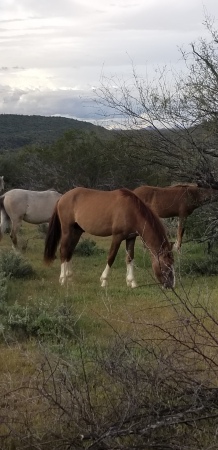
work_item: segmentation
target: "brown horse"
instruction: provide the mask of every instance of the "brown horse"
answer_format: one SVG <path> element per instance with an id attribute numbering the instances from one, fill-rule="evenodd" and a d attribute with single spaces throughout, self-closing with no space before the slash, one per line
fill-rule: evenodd
<path id="1" fill-rule="evenodd" d="M 127 254 L 126 258 L 127 270 L 126 281 L 128 286 L 136 287 L 133 270 L 134 247 L 136 236 L 140 236 L 145 246 L 149 250 L 151 258 L 153 271 L 158 281 L 164 286 L 171 289 L 175 283 L 175 279 L 173 265 L 172 247 L 167 238 L 164 227 L 160 220 L 137 196 L 127 189 L 122 189 L 111 191 L 100 191 L 79 187 L 65 193 L 57 203 L 50 221 L 45 243 L 44 256 L 44 261 L 48 264 L 54 260 L 57 247 L 60 240 L 60 254 L 61 264 L 60 283 L 64 284 L 66 280 L 71 274 L 69 264 L 75 248 L 83 232 L 87 232 L 92 235 L 105 237 L 112 236 L 112 241 L 107 260 L 107 264 L 100 278 L 102 286 L 105 286 L 110 269 L 114 261 L 122 241 L 126 239 L 126 250 Z"/>
<path id="2" fill-rule="evenodd" d="M 187 218 L 195 209 L 209 202 L 218 200 L 218 190 L 209 188 L 201 188 L 196 185 L 186 184 L 179 184 L 174 186 L 162 187 L 155 187 L 146 185 L 135 188 L 133 192 L 161 218 L 179 217 L 177 233 L 177 239 L 175 245 L 176 250 L 180 250 L 182 242 L 182 238 L 185 230 L 185 226 Z"/>

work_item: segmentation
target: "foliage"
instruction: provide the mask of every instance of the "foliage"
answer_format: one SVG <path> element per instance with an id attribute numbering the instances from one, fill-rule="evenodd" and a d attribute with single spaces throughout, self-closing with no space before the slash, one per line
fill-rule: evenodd
<path id="1" fill-rule="evenodd" d="M 1 318 L 1 327 L 4 331 L 4 335 L 10 340 L 12 339 L 28 338 L 33 337 L 39 339 L 40 341 L 59 342 L 64 339 L 76 339 L 79 334 L 79 329 L 76 316 L 73 310 L 62 303 L 55 307 L 52 303 L 52 299 L 39 297 L 35 301 L 25 305 L 22 305 L 16 302 L 13 304 L 6 302 L 6 296 L 5 299 L 1 298 L 0 308 Z"/>
<path id="2" fill-rule="evenodd" d="M 157 339 L 144 338 L 140 335 L 123 335 L 116 329 L 107 346 L 103 348 L 97 343 L 89 350 L 83 340 L 77 343 L 77 352 L 73 352 L 65 359 L 56 356 L 47 351 L 42 355 L 36 371 L 32 375 L 30 381 L 15 389 L 13 394 L 2 386 L 7 407 L 7 425 L 10 430 L 10 438 L 17 449 L 28 449 L 32 445 L 40 449 L 47 448 L 48 442 L 52 443 L 52 449 L 65 448 L 87 449 L 92 448 L 97 450 L 108 449 L 165 448 L 203 450 L 216 447 L 218 407 L 217 368 L 217 318 L 197 300 L 194 308 L 185 295 L 177 297 L 177 301 L 171 306 L 175 313 L 170 323 L 164 323 L 160 318 L 152 324 L 148 324 L 151 333 L 156 332 Z M 41 420 L 36 435 L 34 423 L 37 417 L 37 406 L 40 413 Z M 13 413 L 14 402 L 19 405 L 22 412 L 17 418 Z M 25 413 L 21 406 L 25 403 Z M 20 426 L 23 433 L 19 433 Z"/>
<path id="3" fill-rule="evenodd" d="M 102 84 L 98 92 L 99 103 L 103 106 L 109 107 L 122 118 L 122 122 L 126 121 L 126 127 L 133 129 L 129 135 L 129 139 L 135 147 L 144 146 L 144 161 L 157 167 L 161 170 L 167 167 L 169 176 L 174 178 L 174 181 L 205 182 L 216 177 L 218 162 L 217 144 L 218 130 L 217 110 L 218 96 L 218 54 L 217 50 L 218 40 L 218 34 L 212 21 L 206 16 L 205 25 L 211 41 L 201 38 L 198 43 L 192 43 L 190 52 L 180 51 L 186 65 L 186 72 L 178 74 L 166 67 L 158 70 L 156 79 L 142 79 L 133 67 L 132 78 L 124 81 L 113 76 L 110 80 L 102 76 Z M 150 136 L 149 143 L 147 143 L 147 134 L 143 134 L 143 129 L 147 126 L 150 130 Z M 134 132 L 135 128 L 141 128 L 142 132 L 138 133 Z"/>
<path id="4" fill-rule="evenodd" d="M 104 252 L 104 251 L 96 246 L 96 242 L 91 239 L 87 238 L 88 239 L 82 239 L 77 246 L 74 253 L 79 255 L 82 256 L 90 256 L 95 254 L 96 255 Z"/>
<path id="5" fill-rule="evenodd" d="M 185 261 L 183 263 L 180 267 L 180 275 L 184 275 L 186 274 L 193 277 L 200 276 L 208 276 L 217 275 L 218 273 L 218 257 L 217 253 L 213 253 L 209 254 L 206 253 L 202 255 L 198 255 L 195 259 L 192 260 L 188 259 Z"/>
<path id="6" fill-rule="evenodd" d="M 182 450 L 206 450 L 216 444 L 217 434 L 217 345 L 218 339 L 217 320 L 217 277 L 193 278 L 191 274 L 179 276 L 179 271 L 177 266 L 177 285 L 174 291 L 164 291 L 151 279 L 149 253 L 142 250 L 141 243 L 137 241 L 135 258 L 137 281 L 142 280 L 137 289 L 129 290 L 125 285 L 125 245 L 111 274 L 113 279 L 106 290 L 100 289 L 98 282 L 102 261 L 101 255 L 94 258 L 94 264 L 81 255 L 74 259 L 73 279 L 65 287 L 59 286 L 58 279 L 60 267 L 59 261 L 46 271 L 42 264 L 42 240 L 30 240 L 32 244 L 28 248 L 28 257 L 37 269 L 37 276 L 33 279 L 8 279 L 8 295 L 0 303 L 1 354 L 0 359 L 0 387 L 2 396 L 0 433 L 2 440 L 2 450 L 37 448 L 41 450 L 49 448 L 53 450 L 70 448 L 81 449 L 127 449 L 164 447 Z M 188 262 L 189 266 L 196 260 L 203 260 L 202 245 L 185 244 L 179 259 L 181 264 Z M 24 224 L 23 233 L 36 233 L 29 225 Z M 95 240 L 108 248 L 109 242 L 108 238 Z"/>
<path id="7" fill-rule="evenodd" d="M 34 272 L 34 270 L 32 266 L 22 255 L 17 252 L 13 250 L 9 251 L 5 251 L 1 250 L 0 253 L 0 264 L 1 272 L 3 272 L 6 277 L 21 278 L 23 278 L 33 276 Z"/>
<path id="8" fill-rule="evenodd" d="M 88 131 L 96 130 L 99 134 L 107 132 L 101 127 L 94 126 L 90 123 L 62 117 L 46 117 L 34 115 L 28 115 L 0 114 L 0 151 L 8 153 L 9 150 L 16 150 L 22 147 L 31 146 L 42 146 L 50 144 L 60 138 L 66 131 L 73 130 L 78 130 Z"/>
<path id="9" fill-rule="evenodd" d="M 7 293 L 7 284 L 8 280 L 3 270 L 2 269 L 1 260 L 0 262 L 0 297 L 1 301 L 5 301 Z"/>
<path id="10" fill-rule="evenodd" d="M 65 132 L 59 139 L 48 144 L 38 145 L 29 145 L 14 152 L 8 151 L 0 155 L 0 163 L 2 172 L 5 176 L 6 189 L 17 188 L 43 190 L 53 187 L 62 192 L 80 185 L 88 187 L 109 190 L 124 186 L 131 189 L 137 185 L 147 183 L 154 184 L 167 182 L 166 175 L 167 171 L 163 168 L 161 172 L 154 171 L 151 163 L 148 163 L 148 154 L 151 154 L 150 147 L 151 133 L 145 130 L 147 146 L 133 146 L 128 135 L 124 136 L 119 132 L 107 131 L 99 133 L 98 128 L 93 126 L 95 131 L 78 129 Z M 33 125 L 37 118 L 32 117 Z"/>

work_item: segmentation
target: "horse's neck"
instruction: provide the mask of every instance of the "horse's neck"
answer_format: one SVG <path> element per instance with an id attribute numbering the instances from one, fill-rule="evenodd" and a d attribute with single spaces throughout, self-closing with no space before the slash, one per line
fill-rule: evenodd
<path id="1" fill-rule="evenodd" d="M 159 224 L 158 219 L 151 217 L 146 218 L 142 216 L 138 222 L 138 227 L 137 231 L 141 238 L 144 244 L 152 254 L 159 254 L 161 250 L 165 248 L 166 247 L 167 239 L 164 229 L 161 222 Z"/>

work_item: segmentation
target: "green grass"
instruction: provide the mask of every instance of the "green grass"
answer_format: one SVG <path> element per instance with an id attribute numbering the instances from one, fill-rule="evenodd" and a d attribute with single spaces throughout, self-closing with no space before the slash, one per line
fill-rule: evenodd
<path id="1" fill-rule="evenodd" d="M 205 269 L 205 275 L 195 269 L 199 266 L 209 268 L 209 260 L 211 266 L 218 267 L 215 256 L 213 264 L 212 258 L 205 254 L 202 245 L 184 244 L 181 254 L 175 254 L 176 284 L 176 295 L 172 292 L 163 290 L 156 282 L 153 275 L 148 251 L 144 251 L 140 240 L 137 239 L 135 257 L 135 277 L 139 286 L 135 289 L 131 289 L 126 286 L 125 277 L 126 273 L 125 262 L 125 243 L 122 244 L 109 276 L 107 289 L 103 289 L 100 285 L 100 276 L 106 264 L 107 251 L 110 245 L 110 238 L 90 238 L 96 242 L 96 247 L 105 251 L 94 254 L 88 257 L 75 254 L 72 259 L 73 278 L 64 286 L 60 286 L 59 282 L 60 264 L 58 257 L 50 267 L 45 266 L 43 262 L 43 255 L 44 241 L 36 226 L 23 224 L 21 237 L 22 243 L 27 242 L 26 249 L 22 256 L 33 266 L 34 276 L 30 278 L 13 279 L 9 280 L 8 295 L 8 301 L 11 305 L 16 302 L 24 306 L 37 303 L 37 299 L 41 299 L 45 302 L 47 298 L 52 299 L 54 305 L 65 303 L 67 306 L 72 305 L 85 333 L 90 335 L 90 339 L 99 335 L 99 323 L 103 334 L 105 329 L 106 339 L 110 334 L 110 324 L 122 330 L 129 329 L 140 316 L 140 321 L 146 323 L 150 320 L 154 320 L 162 307 L 162 316 L 167 319 L 170 309 L 169 302 L 176 302 L 177 295 L 189 295 L 195 301 L 200 298 L 206 301 L 209 297 L 211 304 L 215 306 L 218 293 L 218 280 L 216 276 L 208 274 L 208 270 Z M 1 248 L 7 250 L 11 249 L 10 237 L 6 234 L 1 243 Z"/>
<path id="2" fill-rule="evenodd" d="M 120 381 L 116 384 L 104 370 L 95 366 L 96 350 L 106 354 L 104 362 L 109 364 L 115 358 L 118 370 L 121 362 L 131 376 L 131 365 L 151 363 L 153 357 L 152 348 L 161 338 L 162 348 L 157 350 L 161 353 L 164 349 L 166 361 L 175 342 L 169 341 L 169 336 L 164 337 L 161 328 L 177 333 L 178 323 L 182 333 L 190 338 L 196 325 L 188 322 L 192 319 L 184 305 L 186 301 L 190 310 L 201 311 L 200 304 L 209 308 L 209 312 L 216 315 L 218 292 L 218 277 L 214 275 L 218 260 L 217 255 L 208 256 L 202 246 L 188 243 L 183 245 L 181 254 L 175 254 L 175 265 L 177 284 L 174 292 L 164 290 L 154 281 L 149 253 L 142 248 L 141 240 L 137 240 L 135 256 L 135 277 L 139 287 L 133 289 L 126 287 L 125 244 L 122 244 L 110 274 L 107 288 L 100 288 L 100 276 L 106 264 L 107 253 L 110 245 L 110 238 L 93 238 L 98 249 L 104 250 L 89 256 L 74 255 L 72 261 L 73 276 L 64 287 L 59 285 L 60 262 L 58 257 L 49 268 L 43 264 L 44 239 L 35 226 L 24 224 L 20 237 L 24 251 L 22 255 L 33 268 L 33 275 L 19 278 L 10 277 L 8 281 L 7 298 L 4 302 L 2 313 L 9 315 L 4 320 L 10 322 L 12 328 L 6 329 L 0 328 L 1 337 L 0 368 L 2 394 L 16 392 L 9 395 L 7 410 L 8 416 L 17 418 L 21 410 L 23 415 L 27 404 L 31 406 L 31 414 L 35 411 L 30 425 L 43 435 L 45 424 L 52 429 L 53 419 L 48 412 L 46 396 L 34 401 L 31 389 L 38 383 L 38 379 L 47 361 L 50 369 L 51 355 L 60 358 L 63 364 L 72 367 L 72 373 L 76 372 L 76 382 L 81 379 L 99 405 L 105 401 L 104 397 L 107 390 L 115 403 L 120 390 Z M 10 237 L 6 235 L 1 242 L 1 248 L 4 252 L 11 251 Z M 18 448 L 10 438 L 5 445 L 4 449 Z M 193 359 L 194 365 L 202 370 L 202 360 Z M 181 359 L 179 365 L 180 370 L 188 361 Z M 208 343 L 210 357 L 216 349 L 211 348 Z M 6 435 L 6 431 L 2 425 L 0 435 Z M 118 351 L 116 341 L 120 344 L 120 357 Z M 131 342 L 130 352 L 125 343 Z M 50 374 L 43 382 L 53 379 Z M 97 398 L 95 383 L 99 386 Z M 31 385 L 30 391 L 22 388 Z M 13 406 L 16 398 L 16 412 Z M 200 340 L 205 339 L 201 332 Z M 20 391 L 22 400 L 18 400 Z M 189 371 L 191 365 L 188 359 Z M 201 370 L 199 377 L 203 377 Z M 22 398 L 26 398 L 25 405 Z"/>

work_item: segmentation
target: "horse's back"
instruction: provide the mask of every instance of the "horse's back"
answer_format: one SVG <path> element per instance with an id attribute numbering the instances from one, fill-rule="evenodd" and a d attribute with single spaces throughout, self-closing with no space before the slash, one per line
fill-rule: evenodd
<path id="1" fill-rule="evenodd" d="M 60 198 L 61 194 L 53 190 L 47 191 L 29 191 L 28 195 L 27 206 L 26 211 L 23 218 L 24 221 L 37 224 L 49 221 L 52 215 L 55 206 L 57 202 Z"/>
<path id="2" fill-rule="evenodd" d="M 189 185 L 179 185 L 163 187 L 148 186 L 140 186 L 133 191 L 144 203 L 151 207 L 154 212 L 160 217 L 164 218 L 176 216 L 186 212 L 188 206 L 189 194 Z"/>
<path id="3" fill-rule="evenodd" d="M 109 236 L 115 233 L 125 233 L 125 230 L 129 230 L 131 218 L 134 218 L 134 210 L 133 197 L 136 198 L 129 190 L 129 195 L 124 195 L 124 191 L 121 189 L 110 191 L 103 191 L 79 187 L 65 193 L 58 203 L 58 211 L 63 227 L 65 223 L 67 226 L 77 224 L 82 230 L 97 236 Z"/>

